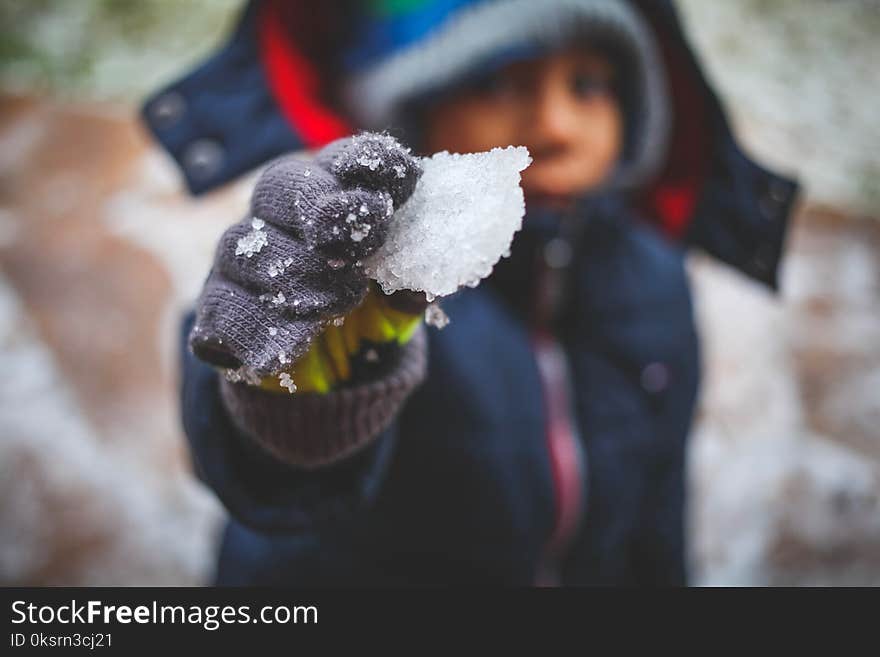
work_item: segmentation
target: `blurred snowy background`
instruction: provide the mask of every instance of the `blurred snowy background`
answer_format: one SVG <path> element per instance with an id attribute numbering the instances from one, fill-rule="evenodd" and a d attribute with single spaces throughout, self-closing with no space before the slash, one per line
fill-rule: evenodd
<path id="1" fill-rule="evenodd" d="M 176 317 L 198 292 L 218 234 L 245 209 L 249 179 L 197 202 L 185 198 L 172 165 L 148 143 L 134 115 L 139 98 L 205 55 L 230 27 L 239 3 L 235 0 L 4 0 L 0 5 L 0 372 L 0 584 L 199 584 L 208 577 L 223 512 L 211 495 L 192 479 L 178 421 L 174 349 Z M 807 192 L 793 229 L 780 298 L 774 298 L 736 274 L 699 255 L 691 262 L 705 342 L 707 381 L 691 456 L 693 565 L 698 584 L 880 584 L 880 121 L 880 2 L 868 0 L 685 0 L 681 5 L 691 34 L 749 149 L 768 164 L 801 177 Z"/>

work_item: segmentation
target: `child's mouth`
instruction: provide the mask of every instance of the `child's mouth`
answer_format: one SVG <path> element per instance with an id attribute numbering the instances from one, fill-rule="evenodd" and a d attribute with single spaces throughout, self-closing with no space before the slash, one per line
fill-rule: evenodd
<path id="1" fill-rule="evenodd" d="M 539 206 L 545 208 L 557 210 L 564 210 L 570 207 L 573 201 L 573 197 L 568 194 L 564 194 L 540 192 L 526 192 L 525 197 L 527 208 L 533 206 Z"/>

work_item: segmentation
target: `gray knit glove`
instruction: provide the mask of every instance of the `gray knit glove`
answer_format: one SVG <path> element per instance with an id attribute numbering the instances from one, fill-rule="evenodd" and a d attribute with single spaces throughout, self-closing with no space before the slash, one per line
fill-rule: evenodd
<path id="1" fill-rule="evenodd" d="M 382 245 L 391 213 L 410 196 L 422 171 L 419 164 L 400 143 L 388 135 L 366 133 L 336 141 L 321 150 L 313 161 L 286 155 L 269 165 L 258 181 L 251 199 L 251 215 L 229 228 L 219 241 L 214 262 L 197 303 L 195 323 L 188 339 L 195 356 L 217 367 L 238 369 L 244 379 L 255 383 L 258 378 L 275 375 L 304 354 L 313 338 L 333 319 L 347 314 L 363 300 L 369 284 L 358 262 Z"/>

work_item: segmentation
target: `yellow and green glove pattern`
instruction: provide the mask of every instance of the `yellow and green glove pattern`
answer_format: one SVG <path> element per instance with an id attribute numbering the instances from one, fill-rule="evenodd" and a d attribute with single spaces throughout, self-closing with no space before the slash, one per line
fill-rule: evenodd
<path id="1" fill-rule="evenodd" d="M 327 393 L 351 380 L 352 373 L 352 359 L 372 345 L 403 344 L 408 342 L 421 322 L 423 316 L 421 312 L 404 311 L 393 307 L 387 296 L 373 283 L 364 301 L 347 316 L 342 324 L 338 326 L 332 323 L 315 339 L 303 357 L 284 370 L 288 373 L 298 392 Z M 289 390 L 281 385 L 277 377 L 267 377 L 262 379 L 260 387 L 265 390 L 287 394 Z"/>

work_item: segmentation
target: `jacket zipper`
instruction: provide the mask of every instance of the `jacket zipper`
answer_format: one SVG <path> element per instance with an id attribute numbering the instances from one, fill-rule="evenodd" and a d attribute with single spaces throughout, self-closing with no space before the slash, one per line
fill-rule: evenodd
<path id="1" fill-rule="evenodd" d="M 543 557 L 536 576 L 536 586 L 557 586 L 561 583 L 560 564 L 577 533 L 584 513 L 586 497 L 585 483 L 586 457 L 573 418 L 567 360 L 561 345 L 546 333 L 538 333 L 533 336 L 533 344 L 541 380 L 546 413 L 545 436 L 551 469 L 555 506 L 554 527 L 544 547 Z"/>
<path id="2" fill-rule="evenodd" d="M 535 289 L 532 344 L 540 377 L 545 410 L 545 438 L 551 469 L 555 507 L 553 530 L 545 544 L 541 562 L 536 573 L 536 586 L 557 586 L 561 584 L 560 566 L 579 528 L 586 506 L 586 455 L 578 431 L 574 413 L 571 377 L 565 350 L 551 332 L 565 303 L 566 279 L 572 262 L 572 228 L 579 229 L 582 225 L 575 216 L 568 216 L 563 223 L 561 234 L 546 244 L 536 263 L 537 279 Z"/>

